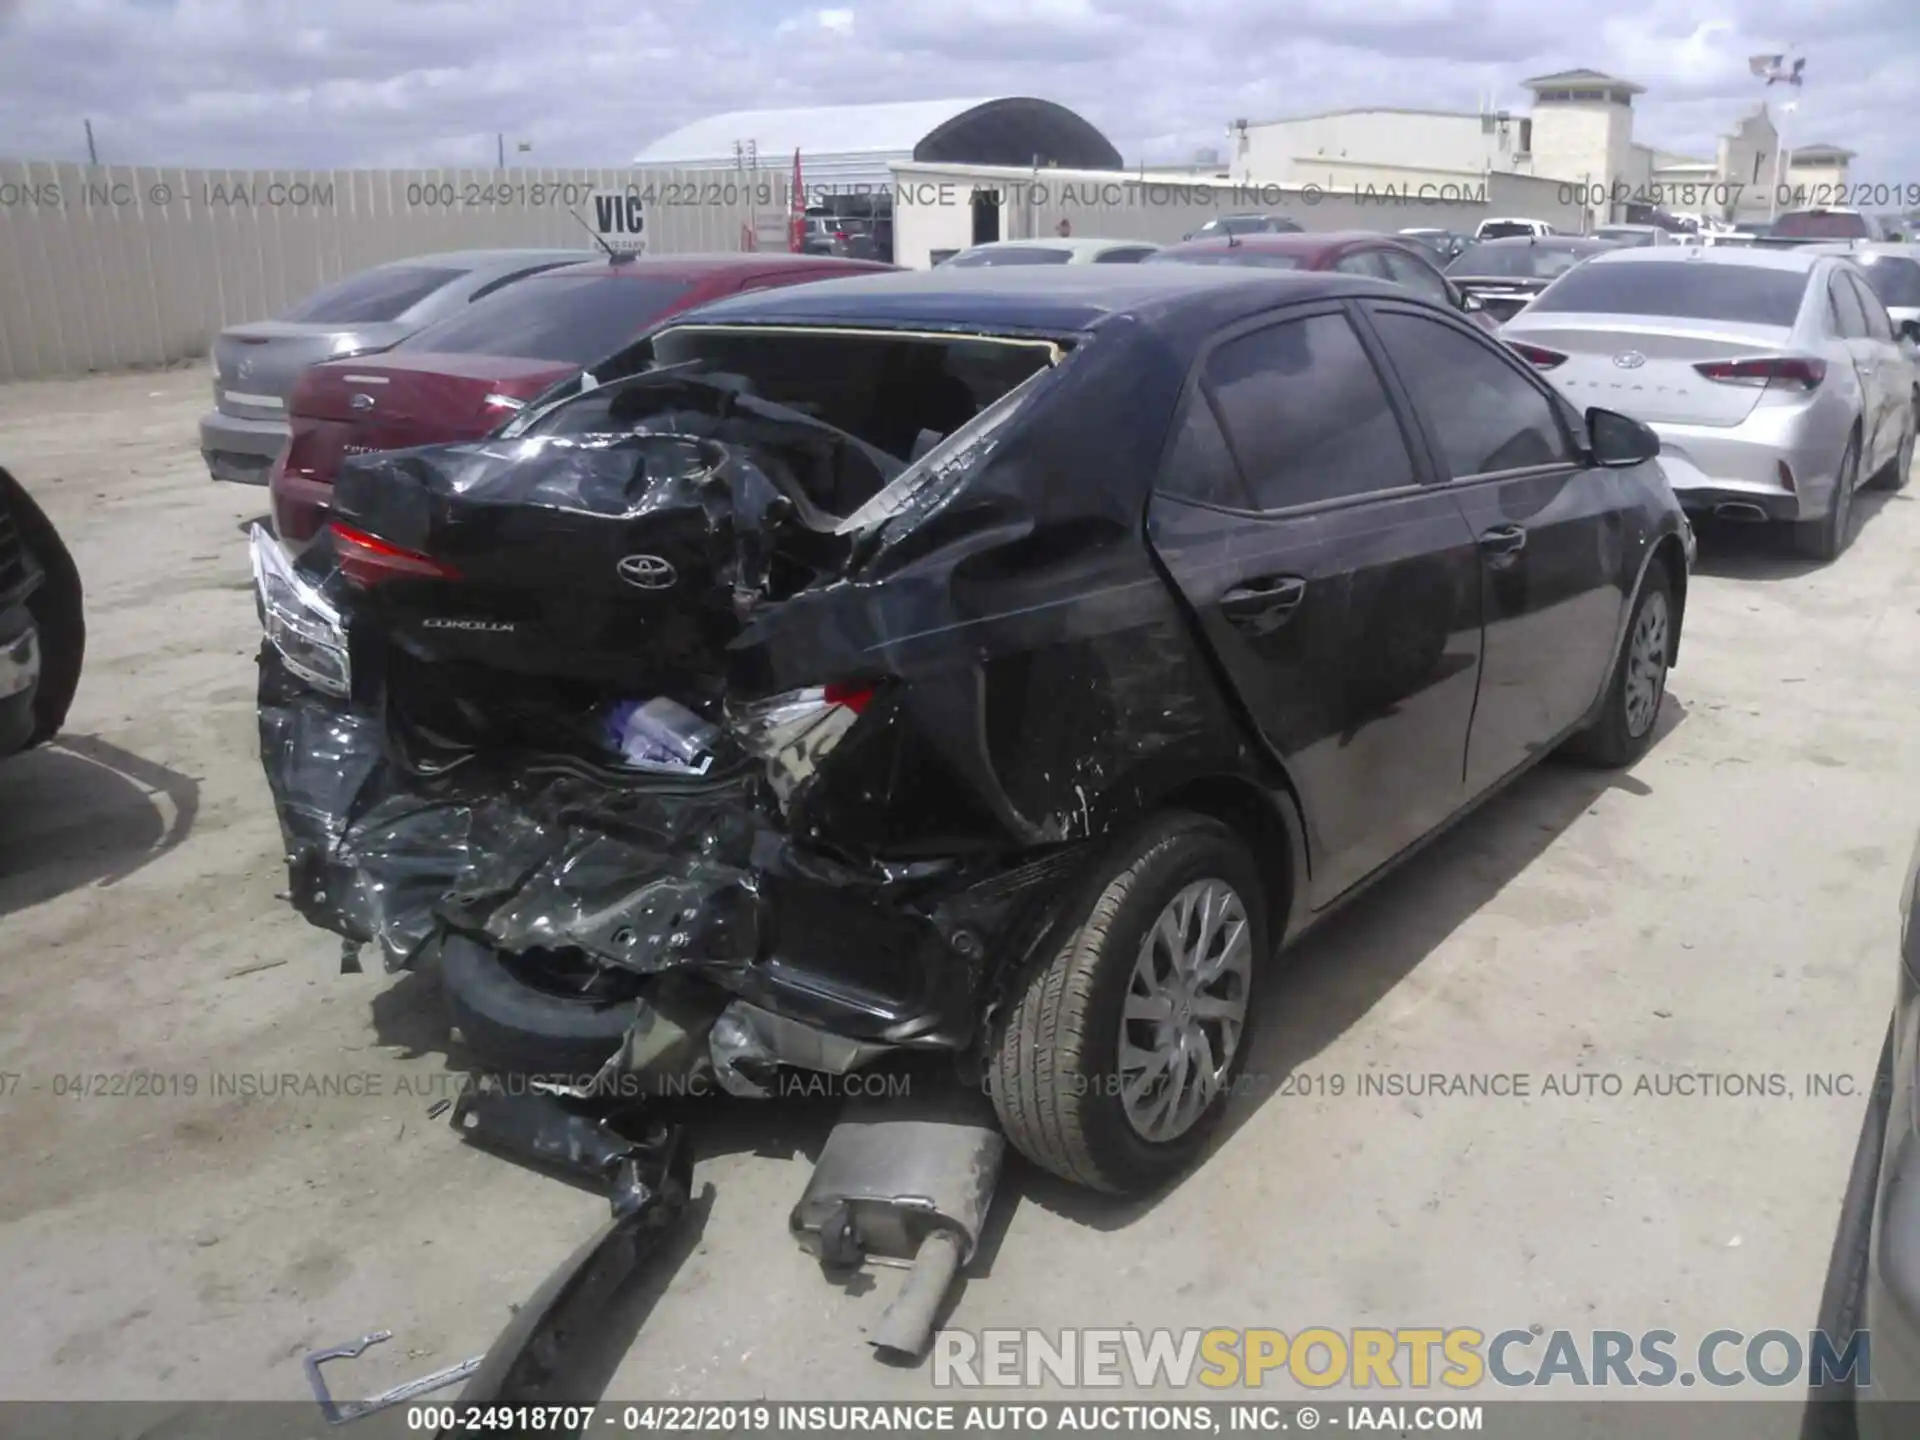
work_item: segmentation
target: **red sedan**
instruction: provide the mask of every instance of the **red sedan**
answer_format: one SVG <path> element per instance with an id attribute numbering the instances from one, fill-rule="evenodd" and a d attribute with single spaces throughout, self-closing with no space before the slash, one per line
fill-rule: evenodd
<path id="1" fill-rule="evenodd" d="M 564 266 L 528 278 L 420 331 L 394 349 L 374 356 L 321 363 L 308 368 L 296 383 L 289 400 L 290 443 L 269 474 L 274 528 L 289 548 L 303 548 L 324 526 L 336 469 L 347 455 L 483 438 L 533 399 L 590 367 L 604 381 L 645 362 L 639 340 L 665 318 L 725 295 L 846 275 L 891 271 L 895 266 L 843 258 L 775 253 L 628 257 Z"/>
<path id="2" fill-rule="evenodd" d="M 1416 245 L 1385 234 L 1355 231 L 1318 233 L 1255 233 L 1219 239 L 1194 240 L 1166 246 L 1142 263 L 1222 264 L 1307 271 L 1334 271 L 1391 281 L 1460 311 L 1491 332 L 1499 323 L 1484 311 L 1480 303 L 1455 287 Z"/>

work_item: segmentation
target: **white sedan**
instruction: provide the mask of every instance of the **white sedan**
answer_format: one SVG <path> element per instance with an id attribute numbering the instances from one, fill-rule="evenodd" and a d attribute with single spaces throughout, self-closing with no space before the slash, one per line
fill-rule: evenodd
<path id="1" fill-rule="evenodd" d="M 1870 478 L 1899 489 L 1907 480 L 1920 419 L 1920 380 L 1882 301 L 1850 260 L 1806 250 L 1683 246 L 1616 250 L 1593 257 L 1556 280 L 1498 333 L 1580 406 L 1613 408 L 1649 425 L 1662 439 L 1661 465 L 1686 510 L 1728 518 L 1795 522 L 1805 553 L 1830 562 L 1849 542 L 1852 494 Z"/>

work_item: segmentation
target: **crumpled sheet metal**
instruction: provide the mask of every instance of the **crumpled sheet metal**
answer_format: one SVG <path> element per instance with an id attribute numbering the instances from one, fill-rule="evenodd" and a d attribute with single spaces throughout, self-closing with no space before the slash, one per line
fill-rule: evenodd
<path id="1" fill-rule="evenodd" d="M 567 771 L 489 770 L 470 760 L 437 777 L 415 777 L 387 758 L 380 722 L 298 685 L 269 650 L 261 656 L 260 733 L 264 765 L 282 821 L 294 904 L 311 922 L 353 940 L 380 945 L 388 969 L 406 968 L 443 922 L 471 932 L 509 951 L 574 945 L 641 974 L 665 970 L 698 955 L 706 964 L 748 963 L 759 950 L 759 894 L 752 858 L 759 825 L 738 784 L 717 784 L 692 793 L 631 793 Z"/>

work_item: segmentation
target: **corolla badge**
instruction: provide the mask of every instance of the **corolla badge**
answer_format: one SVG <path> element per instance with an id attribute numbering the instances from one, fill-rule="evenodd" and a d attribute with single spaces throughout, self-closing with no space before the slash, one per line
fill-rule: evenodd
<path id="1" fill-rule="evenodd" d="M 1617 354 L 1612 357 L 1614 365 L 1620 368 L 1633 369 L 1643 366 L 1646 362 L 1646 357 L 1638 351 L 1628 351 Z"/>
<path id="2" fill-rule="evenodd" d="M 646 589 L 663 589 L 671 587 L 678 577 L 673 566 L 661 556 L 637 554 L 626 556 L 617 562 L 616 570 L 621 579 L 634 586 Z"/>
<path id="3" fill-rule="evenodd" d="M 356 393 L 351 397 L 350 404 L 353 409 L 364 412 L 373 409 L 376 403 L 375 398 L 371 395 L 363 393 Z"/>
<path id="4" fill-rule="evenodd" d="M 236 369 L 234 378 L 238 382 L 246 382 L 251 379 L 253 371 L 253 362 L 250 358 L 241 360 Z"/>

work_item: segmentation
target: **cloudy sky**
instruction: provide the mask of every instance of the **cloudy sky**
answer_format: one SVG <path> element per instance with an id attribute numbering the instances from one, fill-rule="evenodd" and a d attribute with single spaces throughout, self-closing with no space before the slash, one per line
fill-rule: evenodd
<path id="1" fill-rule="evenodd" d="M 223 167 L 490 166 L 497 132 L 531 143 L 531 163 L 612 165 L 679 124 L 727 110 L 1002 93 L 1039 95 L 1077 109 L 1107 133 L 1130 161 L 1185 161 L 1197 147 L 1223 145 L 1225 123 L 1369 104 L 1472 109 L 1488 93 L 1508 109 L 1524 109 L 1524 77 L 1588 65 L 1641 82 L 1636 139 L 1711 156 L 1715 137 L 1764 94 L 1746 58 L 1799 43 L 1809 75 L 1788 139 L 1837 143 L 1859 151 L 1852 178 L 1920 183 L 1920 127 L 1913 123 L 1914 74 L 1920 67 L 1920 2 L 1902 0 L 1237 0 L 836 0 L 826 9 L 772 0 L 0 0 L 0 158 L 86 159 L 83 120 L 91 118 L 104 162 Z"/>

